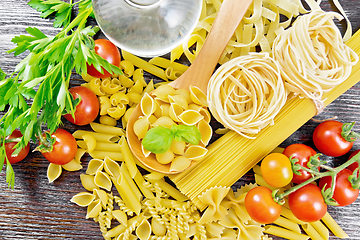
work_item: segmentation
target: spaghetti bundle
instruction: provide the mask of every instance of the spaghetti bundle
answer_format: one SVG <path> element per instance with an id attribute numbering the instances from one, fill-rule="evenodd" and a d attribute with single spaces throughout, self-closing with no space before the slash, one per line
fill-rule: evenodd
<path id="1" fill-rule="evenodd" d="M 280 64 L 282 76 L 286 83 L 286 87 L 297 95 L 310 98 L 315 102 L 319 112 L 323 107 L 323 94 L 344 81 L 350 76 L 352 68 L 359 59 L 358 55 L 350 48 L 344 44 L 341 34 L 333 20 L 334 16 L 340 20 L 343 16 L 334 12 L 324 12 L 320 10 L 315 10 L 308 14 L 302 16 L 297 19 L 292 26 L 278 35 L 274 42 L 272 51 L 274 59 Z"/>
<path id="2" fill-rule="evenodd" d="M 250 134 L 255 134 L 268 125 L 273 125 L 273 120 L 287 100 L 287 93 L 280 72 L 280 66 L 266 53 L 253 53 L 246 56 L 242 56 L 234 59 L 222 65 L 214 74 L 209 82 L 207 95 L 209 108 L 215 118 L 227 128 L 235 131 L 241 135 L 248 138 L 256 138 Z"/>

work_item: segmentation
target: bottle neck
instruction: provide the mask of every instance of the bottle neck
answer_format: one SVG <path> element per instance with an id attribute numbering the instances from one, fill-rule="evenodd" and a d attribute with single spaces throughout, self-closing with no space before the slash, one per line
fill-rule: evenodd
<path id="1" fill-rule="evenodd" d="M 142 8 L 146 8 L 153 7 L 161 3 L 164 0 L 125 0 L 127 3 L 135 7 Z"/>

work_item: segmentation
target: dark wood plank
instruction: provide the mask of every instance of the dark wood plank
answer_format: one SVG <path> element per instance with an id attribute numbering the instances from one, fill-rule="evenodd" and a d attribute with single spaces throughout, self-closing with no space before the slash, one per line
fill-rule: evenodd
<path id="1" fill-rule="evenodd" d="M 99 230 L 97 223 L 85 219 L 86 209 L 77 206 L 69 201 L 72 196 L 84 190 L 81 185 L 79 176 L 84 170 L 77 172 L 64 172 L 60 178 L 55 183 L 49 184 L 46 175 L 48 163 L 40 153 L 30 153 L 28 159 L 14 166 L 16 174 L 16 184 L 14 190 L 9 190 L 6 185 L 4 171 L 0 175 L 0 239 L 103 239 Z M 27 5 L 28 0 L 1 0 L 0 7 L 0 68 L 9 73 L 13 71 L 16 65 L 25 55 L 15 56 L 4 52 L 16 46 L 11 41 L 12 37 L 21 34 L 26 34 L 25 27 L 32 26 L 37 27 L 49 35 L 55 35 L 59 29 L 52 28 L 52 21 L 38 18 L 40 14 Z M 314 118 L 319 119 L 325 119 L 337 116 L 341 122 L 360 121 L 360 83 L 358 83 L 326 108 L 323 112 Z M 349 235 L 351 239 L 360 239 L 360 198 L 353 204 L 346 207 L 329 207 L 329 212 L 339 224 Z M 313 145 L 311 139 L 311 134 L 317 124 L 315 121 L 310 120 L 302 127 L 283 142 L 282 146 L 297 142 Z M 352 23 L 354 32 L 360 29 L 359 3 L 355 0 L 345 0 L 341 3 Z M 253 175 L 249 173 L 237 182 L 234 187 L 253 181 Z M 328 158 L 333 165 L 338 165 L 346 160 L 347 156 L 339 158 Z M 334 10 L 334 6 L 327 1 L 323 1 L 321 5 L 325 10 Z M 66 122 L 64 127 L 72 131 L 74 127 Z M 360 132 L 360 122 L 354 126 L 356 131 Z M 83 158 L 85 170 L 89 157 Z M 360 149 L 359 141 L 354 144 L 354 149 Z M 339 26 L 344 32 L 344 23 L 340 22 Z M 79 84 L 75 75 L 73 84 Z M 333 235 L 330 239 L 336 239 Z"/>

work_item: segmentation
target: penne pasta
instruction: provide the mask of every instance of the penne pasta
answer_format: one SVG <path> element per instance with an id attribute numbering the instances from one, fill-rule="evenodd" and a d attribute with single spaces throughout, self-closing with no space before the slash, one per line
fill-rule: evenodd
<path id="1" fill-rule="evenodd" d="M 320 239 L 318 240 L 324 239 L 316 230 L 310 223 L 306 223 L 301 225 L 305 232 L 309 235 L 311 239 L 315 240 Z M 327 237 L 326 239 L 328 239 Z"/>
<path id="2" fill-rule="evenodd" d="M 159 179 L 157 180 L 155 179 L 150 178 L 147 180 L 154 184 L 155 183 L 157 183 L 162 190 L 171 196 L 175 199 L 181 202 L 188 200 L 188 198 L 178 190 L 172 186 L 170 184 L 166 183 L 164 179 Z"/>
<path id="3" fill-rule="evenodd" d="M 311 222 L 310 225 L 319 233 L 322 238 L 323 239 L 327 239 L 325 240 L 329 239 L 329 231 L 325 225 L 320 221 L 315 221 L 317 222 Z"/>
<path id="4" fill-rule="evenodd" d="M 93 130 L 98 133 L 102 133 L 112 135 L 125 136 L 125 132 L 124 129 L 118 127 L 108 126 L 106 125 L 93 122 L 89 124 Z"/>
<path id="5" fill-rule="evenodd" d="M 123 158 L 129 171 L 131 178 L 134 178 L 137 172 L 138 171 L 136 166 L 134 157 L 129 147 L 125 137 L 123 135 L 120 139 L 119 144 L 121 151 L 123 155 Z"/>
<path id="6" fill-rule="evenodd" d="M 321 219 L 325 224 L 332 232 L 334 235 L 340 238 L 347 238 L 349 237 L 340 227 L 331 216 L 328 212 L 327 212 L 323 218 Z"/>
<path id="7" fill-rule="evenodd" d="M 82 130 L 78 130 L 73 133 L 74 138 L 78 139 L 82 139 L 83 135 L 85 134 L 89 134 L 93 136 L 94 136 L 95 139 L 100 142 L 115 142 L 119 141 L 120 137 L 118 135 L 114 134 L 110 134 L 94 132 Z"/>
<path id="8" fill-rule="evenodd" d="M 120 174 L 123 174 L 123 176 L 127 182 L 130 188 L 139 201 L 141 201 L 143 196 L 142 195 L 140 191 L 135 183 L 133 179 L 130 175 L 128 169 L 126 165 L 127 164 L 123 162 L 121 165 L 120 170 Z"/>
<path id="9" fill-rule="evenodd" d="M 116 143 L 104 142 L 97 142 L 95 147 L 93 151 L 95 150 L 96 151 L 113 152 L 121 152 L 120 146 Z M 80 148 L 85 149 L 86 149 L 86 143 L 84 141 L 78 140 L 77 143 Z"/>
<path id="10" fill-rule="evenodd" d="M 91 152 L 89 152 L 89 155 L 93 158 L 101 159 L 105 159 L 105 157 L 108 157 L 116 161 L 123 161 L 124 159 L 124 157 L 122 153 L 121 152 L 109 151 L 101 151 L 95 150 Z"/>
<path id="11" fill-rule="evenodd" d="M 274 223 L 275 224 L 282 227 L 294 232 L 297 233 L 301 234 L 301 230 L 298 224 L 286 218 L 280 216 Z"/>
<path id="12" fill-rule="evenodd" d="M 139 68 L 143 69 L 143 70 L 152 74 L 166 81 L 167 81 L 167 79 L 164 70 L 155 66 L 140 58 L 130 53 L 123 50 L 121 52 L 124 59 L 129 61 Z"/>

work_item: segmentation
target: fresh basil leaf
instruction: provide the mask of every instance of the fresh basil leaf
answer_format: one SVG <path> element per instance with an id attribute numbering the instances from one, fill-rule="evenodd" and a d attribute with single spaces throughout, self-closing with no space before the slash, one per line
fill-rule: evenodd
<path id="1" fill-rule="evenodd" d="M 183 124 L 178 125 L 174 124 L 171 129 L 172 133 L 174 137 L 177 141 L 184 141 L 191 144 L 196 145 L 198 145 L 201 139 L 201 134 L 199 130 L 196 126 L 192 126 L 182 125 Z"/>
<path id="2" fill-rule="evenodd" d="M 165 153 L 170 147 L 172 143 L 173 139 L 172 130 L 162 126 L 157 126 L 155 127 L 150 129 L 146 134 L 142 141 L 142 143 L 145 149 L 152 152 L 152 153 L 159 154 Z"/>

